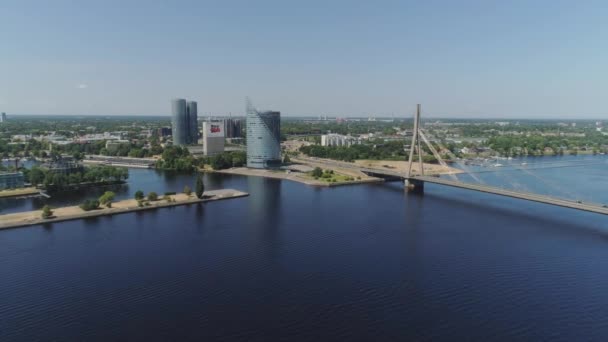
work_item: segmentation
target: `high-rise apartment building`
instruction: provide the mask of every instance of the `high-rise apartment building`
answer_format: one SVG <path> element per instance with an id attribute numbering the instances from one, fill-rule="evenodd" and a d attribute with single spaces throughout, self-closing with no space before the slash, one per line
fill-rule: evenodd
<path id="1" fill-rule="evenodd" d="M 3 111 L 0 115 L 0 122 L 6 122 L 7 118 L 5 111 L 4 113 Z"/>
<path id="2" fill-rule="evenodd" d="M 247 128 L 247 167 L 254 168 L 269 168 L 281 166 L 280 131 L 280 112 L 276 111 L 266 111 L 262 112 L 258 111 L 248 102 L 246 112 Z"/>
<path id="3" fill-rule="evenodd" d="M 204 121 L 203 124 L 203 151 L 204 155 L 208 156 L 218 154 L 224 152 L 225 140 L 224 121 Z"/>
<path id="4" fill-rule="evenodd" d="M 157 133 L 158 137 L 163 137 L 170 136 L 172 132 L 171 128 L 167 127 L 162 127 L 157 129 Z"/>
<path id="5" fill-rule="evenodd" d="M 229 119 L 224 120 L 224 125 L 226 138 L 241 138 L 242 136 L 242 120 L 229 118 Z"/>
<path id="6" fill-rule="evenodd" d="M 198 128 L 197 107 L 197 103 L 193 101 L 188 102 L 184 99 L 174 99 L 172 102 L 172 130 L 173 144 L 178 146 L 181 145 L 196 144 L 198 141 Z"/>

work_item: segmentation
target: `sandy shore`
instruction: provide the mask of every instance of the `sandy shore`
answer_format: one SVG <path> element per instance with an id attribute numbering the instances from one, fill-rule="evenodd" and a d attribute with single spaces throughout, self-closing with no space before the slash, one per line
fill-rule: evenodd
<path id="1" fill-rule="evenodd" d="M 329 187 L 345 185 L 367 183 L 382 182 L 382 179 L 375 178 L 366 176 L 359 180 L 347 181 L 331 183 L 319 180 L 312 179 L 306 175 L 296 172 L 287 173 L 286 171 L 277 171 L 261 169 L 253 169 L 242 167 L 238 168 L 235 168 L 213 171 L 217 173 L 264 177 L 269 178 L 288 180 L 314 186 L 322 186 Z M 351 175 L 348 173 L 342 172 L 339 170 L 335 170 L 346 175 Z M 358 175 L 354 175 L 355 178 Z"/>
<path id="2" fill-rule="evenodd" d="M 219 190 L 205 191 L 205 198 L 199 200 L 195 195 L 189 196 L 182 194 L 177 194 L 170 197 L 176 201 L 169 202 L 161 199 L 157 201 L 151 202 L 149 206 L 139 207 L 137 201 L 133 199 L 118 201 L 112 203 L 112 208 L 102 208 L 90 211 L 84 211 L 77 206 L 73 206 L 57 208 L 53 208 L 53 217 L 49 219 L 42 219 L 40 210 L 0 215 L 0 229 L 20 227 L 48 223 L 79 219 L 93 217 L 119 214 L 123 213 L 183 205 L 206 202 L 235 198 L 247 196 L 250 194 L 240 191 L 231 189 L 223 189 Z"/>
<path id="3" fill-rule="evenodd" d="M 404 161 L 398 161 L 376 160 L 356 160 L 355 164 L 362 167 L 366 167 L 391 170 L 405 174 L 408 166 L 410 162 Z M 445 167 L 441 165 L 437 164 L 424 163 L 423 166 L 425 174 L 456 174 L 464 172 L 459 169 L 451 167 Z M 412 166 L 412 171 L 419 174 L 419 163 L 415 162 Z"/>

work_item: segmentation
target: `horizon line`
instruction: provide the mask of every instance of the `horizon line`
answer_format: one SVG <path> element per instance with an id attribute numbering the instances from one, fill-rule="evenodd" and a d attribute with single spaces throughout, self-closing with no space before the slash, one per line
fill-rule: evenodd
<path id="1" fill-rule="evenodd" d="M 570 120 L 568 121 L 608 120 L 607 118 L 593 117 L 552 117 L 539 116 L 513 117 L 503 116 L 490 118 L 477 116 L 459 116 L 449 117 L 433 115 L 423 116 L 420 119 L 455 120 L 470 120 L 474 119 L 481 120 L 523 120 L 527 121 L 534 120 Z M 172 114 L 65 114 L 49 113 L 41 114 L 5 113 L 10 120 L 10 116 L 55 116 L 88 117 L 151 117 L 165 117 L 170 118 Z M 328 120 L 343 119 L 383 119 L 408 120 L 413 119 L 413 114 L 410 116 L 350 116 L 336 116 L 338 115 L 327 116 Z M 281 117 L 298 118 L 309 118 L 318 119 L 319 116 L 323 119 L 326 115 L 295 115 L 281 113 Z M 246 117 L 246 114 L 235 115 L 233 114 L 209 115 L 199 113 L 199 117 Z"/>

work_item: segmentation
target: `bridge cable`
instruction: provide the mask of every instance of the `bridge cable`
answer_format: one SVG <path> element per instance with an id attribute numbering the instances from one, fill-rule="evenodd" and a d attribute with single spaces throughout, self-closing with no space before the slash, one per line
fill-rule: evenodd
<path id="1" fill-rule="evenodd" d="M 440 164 L 441 165 L 449 171 L 448 175 L 455 181 L 459 180 L 458 179 L 451 170 L 451 169 L 447 164 L 441 157 L 437 151 L 432 145 L 427 138 L 425 134 L 421 131 L 420 130 L 419 134 L 422 138 L 433 154 Z"/>
<path id="2" fill-rule="evenodd" d="M 454 160 L 455 163 L 460 166 L 460 168 L 464 170 L 466 175 L 468 175 L 474 180 L 481 184 L 485 184 L 485 182 L 483 181 L 472 172 L 465 164 L 461 163 L 458 161 L 458 157 L 455 155 L 440 142 L 436 138 L 436 142 L 441 149 L 445 150 L 449 157 Z"/>

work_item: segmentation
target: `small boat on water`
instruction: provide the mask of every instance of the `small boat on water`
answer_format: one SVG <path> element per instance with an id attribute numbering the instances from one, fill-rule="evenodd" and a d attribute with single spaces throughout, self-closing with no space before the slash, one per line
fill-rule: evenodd
<path id="1" fill-rule="evenodd" d="M 494 167 L 502 167 L 503 165 L 504 164 L 497 163 L 492 165 Z"/>

